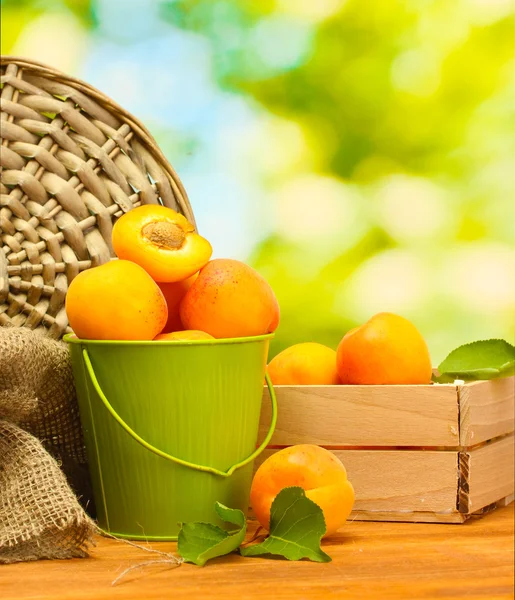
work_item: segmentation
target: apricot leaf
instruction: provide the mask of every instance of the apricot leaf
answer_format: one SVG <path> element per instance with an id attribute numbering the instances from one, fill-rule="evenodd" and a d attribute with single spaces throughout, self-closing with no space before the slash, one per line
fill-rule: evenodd
<path id="1" fill-rule="evenodd" d="M 321 550 L 320 541 L 326 530 L 324 515 L 320 507 L 306 496 L 304 490 L 299 487 L 289 487 L 281 490 L 272 503 L 269 536 L 261 543 L 240 548 L 240 554 L 244 556 L 256 556 L 266 554 L 279 555 L 291 560 L 299 560 L 303 558 L 308 558 L 317 562 L 331 562 L 331 557 Z"/>
<path id="2" fill-rule="evenodd" d="M 235 533 L 231 534 L 215 525 L 207 523 L 183 523 L 179 532 L 177 551 L 184 560 L 202 566 L 210 559 L 228 554 L 236 550 L 244 540 L 246 533 L 246 520 L 242 511 L 229 508 L 216 501 L 215 508 L 218 515 L 223 521 L 237 525 L 240 529 Z"/>
<path id="3" fill-rule="evenodd" d="M 451 352 L 439 366 L 438 369 L 440 376 L 435 379 L 440 383 L 451 382 L 456 379 L 471 380 L 483 380 L 509 376 L 515 374 L 515 347 L 500 338 L 473 342 L 459 347 Z"/>

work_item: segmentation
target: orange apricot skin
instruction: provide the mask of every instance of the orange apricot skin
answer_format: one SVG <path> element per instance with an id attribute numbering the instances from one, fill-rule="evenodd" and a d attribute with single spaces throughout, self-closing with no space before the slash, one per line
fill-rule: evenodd
<path id="1" fill-rule="evenodd" d="M 183 330 L 179 331 L 159 334 L 155 339 L 155 341 L 163 341 L 186 340 L 196 340 L 215 339 L 211 335 L 205 332 L 197 330 Z"/>
<path id="2" fill-rule="evenodd" d="M 336 351 L 322 344 L 311 342 L 294 344 L 278 354 L 270 361 L 267 370 L 273 384 L 278 385 L 339 385 L 340 381 L 336 367 Z"/>
<path id="3" fill-rule="evenodd" d="M 263 335 L 275 331 L 279 323 L 279 305 L 271 287 L 259 273 L 249 266 L 239 261 L 231 259 L 214 259 L 202 268 L 197 278 L 185 295 L 180 306 L 181 321 L 186 329 L 198 329 L 209 333 L 216 338 L 227 338 Z"/>
<path id="4" fill-rule="evenodd" d="M 186 293 L 198 275 L 196 273 L 187 279 L 175 282 L 160 282 L 158 284 L 165 298 L 168 309 L 168 318 L 162 333 L 176 332 L 182 330 L 183 327 L 179 311 L 180 304 Z"/>
<path id="5" fill-rule="evenodd" d="M 99 266 L 83 271 L 73 279 L 67 293 L 65 306 L 70 325 L 77 337 L 81 339 L 112 340 L 152 340 L 162 330 L 167 319 L 167 307 L 165 299 L 158 286 L 144 269 L 132 262 L 123 260 L 114 260 Z"/>
<path id="6" fill-rule="evenodd" d="M 398 315 L 384 312 L 374 316 L 366 323 L 349 331 L 342 339 L 337 350 L 337 370 L 343 384 L 365 385 L 412 384 L 430 384 L 432 375 L 432 364 L 427 344 L 418 329 L 408 320 Z"/>
<path id="7" fill-rule="evenodd" d="M 307 497 L 316 503 L 323 511 L 326 524 L 325 538 L 334 533 L 344 525 L 353 507 L 355 496 L 352 484 L 348 481 L 345 467 L 333 453 L 319 446 L 308 444 L 302 444 L 282 449 L 272 455 L 260 465 L 254 476 L 250 494 L 250 502 L 257 519 L 267 531 L 270 526 L 270 510 L 274 499 L 284 487 L 298 486 L 304 489 Z"/>
<path id="8" fill-rule="evenodd" d="M 143 205 L 126 213 L 120 217 L 113 227 L 112 238 L 113 247 L 117 256 L 122 259 L 131 260 L 144 268 L 156 282 L 175 282 L 183 280 L 191 276 L 208 262 L 212 253 L 211 244 L 204 238 L 195 232 L 193 225 L 182 215 L 171 209 L 160 205 Z M 145 233 L 149 225 L 157 224 L 172 224 L 185 235 L 180 247 L 176 248 L 167 247 L 150 239 Z"/>

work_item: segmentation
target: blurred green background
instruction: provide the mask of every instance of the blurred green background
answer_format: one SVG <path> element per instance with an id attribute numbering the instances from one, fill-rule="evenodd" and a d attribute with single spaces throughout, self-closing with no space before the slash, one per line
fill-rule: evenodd
<path id="1" fill-rule="evenodd" d="M 435 365 L 457 344 L 498 336 L 515 342 L 515 3 L 511 0 L 267 0 L 258 2 L 219 0 L 2 0 L 1 53 L 31 57 L 88 81 L 123 105 L 147 125 L 182 178 L 193 204 L 200 231 L 212 241 L 216 256 L 235 257 L 254 265 L 273 285 L 282 308 L 282 319 L 271 353 L 299 341 L 318 341 L 335 347 L 346 330 L 382 311 L 393 311 L 414 321 L 427 339 Z"/>

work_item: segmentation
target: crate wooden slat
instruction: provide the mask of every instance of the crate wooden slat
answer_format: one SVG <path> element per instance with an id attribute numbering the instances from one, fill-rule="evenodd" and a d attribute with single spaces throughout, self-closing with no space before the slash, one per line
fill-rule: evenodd
<path id="1" fill-rule="evenodd" d="M 333 450 L 334 454 L 342 461 L 346 468 L 349 478 L 357 493 L 356 510 L 375 512 L 390 511 L 394 509 L 398 512 L 411 513 L 417 511 L 428 511 L 449 514 L 456 511 L 456 494 L 458 479 L 458 453 L 451 451 L 447 452 L 431 451 L 424 452 L 407 450 Z M 277 450 L 267 450 L 256 460 L 256 467 L 261 463 Z M 426 471 L 426 476 L 420 477 L 421 471 Z"/>
<path id="2" fill-rule="evenodd" d="M 514 486 L 514 433 L 515 377 L 472 383 L 418 386 L 276 386 L 279 409 L 278 423 L 268 449 L 256 461 L 255 468 L 273 453 L 286 446 L 303 443 L 317 444 L 330 449 L 343 461 L 356 492 L 356 500 L 352 518 L 363 520 L 382 520 L 462 523 L 472 515 L 513 500 Z M 271 419 L 268 393 L 265 389 L 260 429 L 263 436 Z"/>
<path id="3" fill-rule="evenodd" d="M 477 444 L 487 440 L 495 438 L 513 431 L 515 415 L 515 405 L 514 401 L 515 387 L 515 377 L 510 377 L 487 382 L 483 381 L 468 383 L 458 387 L 460 411 L 460 445 L 465 447 Z"/>
<path id="4" fill-rule="evenodd" d="M 441 385 L 435 395 L 435 385 L 419 386 L 278 386 L 276 390 L 280 409 L 276 430 L 270 445 L 290 445 L 304 443 L 312 443 L 324 446 L 446 446 L 457 447 L 459 443 L 459 414 L 456 387 L 451 385 Z M 266 433 L 270 419 L 270 402 L 266 390 L 260 428 L 263 438 Z"/>

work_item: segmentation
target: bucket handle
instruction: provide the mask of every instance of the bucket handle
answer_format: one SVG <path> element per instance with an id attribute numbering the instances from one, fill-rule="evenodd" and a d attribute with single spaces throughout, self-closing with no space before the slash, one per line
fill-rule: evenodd
<path id="1" fill-rule="evenodd" d="M 269 391 L 272 407 L 272 412 L 271 423 L 268 432 L 261 444 L 253 453 L 243 460 L 230 467 L 227 471 L 222 471 L 210 466 L 198 465 L 171 455 L 153 446 L 142 438 L 123 420 L 110 403 L 103 392 L 101 388 L 93 368 L 87 349 L 83 348 L 83 356 L 86 367 L 94 387 L 97 393 L 105 407 L 111 415 L 131 437 L 147 449 L 159 456 L 180 465 L 200 471 L 207 472 L 226 478 L 231 476 L 236 470 L 246 465 L 255 459 L 267 446 L 274 432 L 277 421 L 277 399 L 270 379 L 267 373 L 264 374 Z"/>

